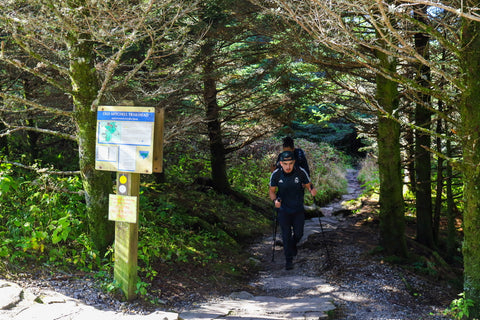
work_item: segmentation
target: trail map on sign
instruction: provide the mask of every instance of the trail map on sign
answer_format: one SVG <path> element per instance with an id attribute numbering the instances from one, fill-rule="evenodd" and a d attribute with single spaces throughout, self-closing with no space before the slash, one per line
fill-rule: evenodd
<path id="1" fill-rule="evenodd" d="M 99 136 L 98 143 L 131 145 L 152 145 L 152 137 L 151 133 L 153 128 L 153 123 L 147 123 L 141 122 L 137 123 L 131 122 L 99 121 Z"/>
<path id="2" fill-rule="evenodd" d="M 113 122 L 102 122 L 100 123 L 99 134 L 99 141 L 103 141 L 106 143 L 118 143 L 121 141 L 120 138 L 120 132 L 118 129 L 119 126 L 121 126 L 121 123 Z"/>
<path id="3" fill-rule="evenodd" d="M 152 173 L 153 139 L 155 112 L 153 108 L 141 107 L 110 107 L 104 106 L 99 108 L 97 115 L 97 134 L 96 157 L 96 169 L 100 170 L 148 173 Z"/>

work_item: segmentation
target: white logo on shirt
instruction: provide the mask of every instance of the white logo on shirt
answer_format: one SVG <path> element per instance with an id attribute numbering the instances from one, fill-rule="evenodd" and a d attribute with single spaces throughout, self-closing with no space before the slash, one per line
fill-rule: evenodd
<path id="1" fill-rule="evenodd" d="M 283 183 L 283 180 L 281 179 L 280 178 L 279 183 Z"/>
<path id="2" fill-rule="evenodd" d="M 300 181 L 298 177 L 295 177 L 295 182 L 296 184 L 300 183 Z"/>

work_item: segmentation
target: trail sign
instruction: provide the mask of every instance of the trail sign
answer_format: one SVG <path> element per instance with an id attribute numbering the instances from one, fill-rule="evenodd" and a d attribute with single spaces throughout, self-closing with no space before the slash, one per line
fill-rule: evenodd
<path id="1" fill-rule="evenodd" d="M 109 197 L 109 220 L 126 222 L 133 223 L 137 223 L 137 196 L 130 196 L 110 194 Z"/>
<path id="2" fill-rule="evenodd" d="M 96 148 L 95 168 L 99 170 L 129 172 L 149 174 L 153 172 L 155 113 L 155 108 L 151 107 L 115 106 L 99 106 L 97 113 Z"/>
<path id="3" fill-rule="evenodd" d="M 163 108 L 156 113 L 153 107 L 117 106 L 99 106 L 97 113 L 96 148 L 95 168 L 98 170 L 117 171 L 117 183 L 116 194 L 109 194 L 109 219 L 115 221 L 115 255 L 114 278 L 120 285 L 128 300 L 134 299 L 136 295 L 138 248 L 138 233 L 140 173 L 149 174 L 153 172 L 163 172 L 163 132 L 164 112 Z"/>

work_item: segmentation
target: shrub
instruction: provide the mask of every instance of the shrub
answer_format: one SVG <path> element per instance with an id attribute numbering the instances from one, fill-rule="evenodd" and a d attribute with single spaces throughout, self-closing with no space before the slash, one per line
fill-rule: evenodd
<path id="1" fill-rule="evenodd" d="M 238 188 L 262 198 L 268 198 L 268 184 L 272 169 L 277 159 L 278 155 L 282 150 L 282 141 L 277 138 L 271 138 L 258 141 L 244 148 L 231 157 L 229 175 L 233 187 Z M 336 197 L 346 192 L 347 184 L 345 174 L 348 162 L 348 158 L 344 155 L 326 143 L 316 143 L 310 142 L 304 139 L 296 139 L 295 142 L 296 147 L 301 148 L 305 151 L 309 165 L 311 174 L 311 179 L 318 192 L 317 201 L 321 203 L 326 203 Z M 307 196 L 306 201 L 311 202 L 311 196 Z"/>
<path id="2" fill-rule="evenodd" d="M 376 157 L 375 159 L 373 155 L 369 155 L 360 162 L 360 169 L 358 175 L 358 179 L 363 185 L 365 193 L 376 192 L 378 189 L 380 184 L 379 177 L 378 167 Z"/>
<path id="3" fill-rule="evenodd" d="M 43 175 L 38 177 L 16 176 L 9 166 L 1 165 L 0 173 L 0 258 L 8 261 L 18 266 L 32 261 L 49 265 L 90 269 L 98 267 L 100 263 L 98 256 L 86 234 L 87 230 L 84 222 L 86 221 L 84 198 L 82 192 L 82 186 L 78 177 L 63 177 Z"/>

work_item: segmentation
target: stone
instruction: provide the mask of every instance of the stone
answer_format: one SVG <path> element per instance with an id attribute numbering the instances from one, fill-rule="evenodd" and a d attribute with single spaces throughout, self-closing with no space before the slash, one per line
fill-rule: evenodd
<path id="1" fill-rule="evenodd" d="M 12 308 L 22 301 L 23 297 L 23 289 L 19 286 L 13 283 L 8 282 L 0 280 L 0 310 L 7 310 Z"/>

